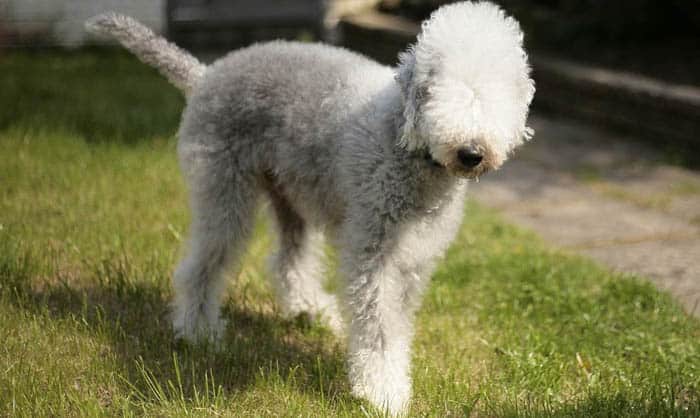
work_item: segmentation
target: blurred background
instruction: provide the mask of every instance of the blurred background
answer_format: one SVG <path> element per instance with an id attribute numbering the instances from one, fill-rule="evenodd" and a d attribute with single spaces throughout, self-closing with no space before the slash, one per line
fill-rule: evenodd
<path id="1" fill-rule="evenodd" d="M 537 87 L 531 123 L 537 132 L 534 141 L 524 147 L 505 168 L 474 186 L 474 195 L 481 203 L 502 213 L 507 219 L 534 230 L 555 245 L 592 257 L 620 271 L 639 273 L 676 295 L 694 313 L 700 294 L 700 176 L 697 171 L 700 146 L 700 2 L 687 0 L 502 0 L 496 2 L 521 21 Z M 116 140 L 130 142 L 151 135 L 174 135 L 183 99 L 176 93 L 148 80 L 148 69 L 135 70 L 130 56 L 106 41 L 89 37 L 83 30 L 84 19 L 106 10 L 116 10 L 133 16 L 206 61 L 253 42 L 279 38 L 336 43 L 391 65 L 398 53 L 414 40 L 422 21 L 444 0 L 0 0 L 0 130 L 45 129 L 69 130 L 91 141 Z M 127 87 L 128 82 L 140 88 L 136 91 Z M 145 109 L 163 109 L 157 115 Z M 114 82 L 125 87 L 115 92 Z M 76 92 L 77 83 L 87 87 Z"/>
<path id="2" fill-rule="evenodd" d="M 332 29 L 343 16 L 377 10 L 416 21 L 427 18 L 432 10 L 451 1 L 441 0 L 156 0 L 146 2 L 134 0 L 3 0 L 0 4 L 0 45 L 7 47 L 32 47 L 53 45 L 72 47 L 80 46 L 91 41 L 81 26 L 85 19 L 104 10 L 118 10 L 133 16 L 179 43 L 204 49 L 221 48 L 225 51 L 250 41 L 271 38 L 297 38 L 300 29 L 317 39 L 328 35 L 325 30 Z M 697 84 L 700 77 L 700 56 L 697 45 L 700 38 L 700 5 L 697 1 L 673 0 L 664 2 L 651 0 L 502 0 L 497 2 L 519 19 L 525 30 L 529 47 L 561 54 L 572 59 L 633 71 L 677 82 Z"/>
<path id="3" fill-rule="evenodd" d="M 697 86 L 700 82 L 700 3 L 694 1 L 612 0 L 499 0 L 500 4 L 522 24 L 540 88 L 536 105 L 552 112 L 563 112 L 618 128 L 629 129 L 675 153 L 686 162 L 696 163 L 698 111 L 688 108 L 697 98 L 681 86 Z M 206 60 L 211 60 L 230 50 L 258 41 L 280 38 L 336 43 L 365 53 L 388 64 L 395 63 L 397 52 L 413 40 L 418 29 L 417 23 L 428 17 L 431 11 L 450 1 L 438 0 L 158 0 L 145 2 L 136 0 L 1 0 L 0 5 L 0 49 L 61 47 L 76 48 L 104 42 L 85 33 L 82 23 L 89 17 L 106 10 L 115 10 L 131 15 Z M 580 67 L 572 68 L 567 64 L 576 64 L 611 71 L 596 78 L 609 78 L 599 93 L 600 83 L 587 83 L 596 76 L 590 72 L 581 81 Z M 571 103 L 571 94 L 580 99 L 580 103 Z M 606 102 L 599 105 L 600 95 L 606 96 Z M 645 102 L 665 103 L 662 108 Z"/>

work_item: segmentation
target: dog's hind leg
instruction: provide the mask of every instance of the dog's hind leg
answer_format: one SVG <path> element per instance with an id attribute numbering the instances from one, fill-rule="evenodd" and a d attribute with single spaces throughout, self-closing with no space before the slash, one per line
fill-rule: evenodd
<path id="1" fill-rule="evenodd" d="M 313 230 L 304 220 L 290 205 L 288 201 L 274 190 L 270 188 L 270 198 L 274 210 L 279 238 L 279 250 L 273 256 L 271 262 L 277 297 L 280 305 L 284 313 L 291 316 L 307 313 L 316 318 L 321 318 L 337 333 L 342 333 L 343 323 L 339 311 L 336 297 L 323 289 L 323 245 L 324 241 L 322 232 Z"/>
<path id="2" fill-rule="evenodd" d="M 227 152 L 181 152 L 183 167 L 190 182 L 192 217 L 188 254 L 181 262 L 174 275 L 174 289 L 175 293 L 173 317 L 173 326 L 177 336 L 193 342 L 201 338 L 216 339 L 221 336 L 225 323 L 220 317 L 220 307 L 226 284 L 223 269 L 228 264 L 237 264 L 244 250 L 252 229 L 258 189 L 255 180 L 241 170 L 237 170 Z"/>

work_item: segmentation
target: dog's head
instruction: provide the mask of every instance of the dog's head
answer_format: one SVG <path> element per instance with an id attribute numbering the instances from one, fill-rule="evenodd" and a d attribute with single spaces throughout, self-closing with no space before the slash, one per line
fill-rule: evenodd
<path id="1" fill-rule="evenodd" d="M 447 168 L 451 174 L 467 177 L 476 177 L 489 170 L 498 168 L 507 158 L 511 151 L 532 135 L 532 130 L 526 126 L 529 106 L 535 90 L 525 52 L 522 47 L 523 35 L 518 22 L 491 3 L 462 2 L 440 7 L 424 22 L 416 43 L 400 56 L 397 78 L 402 90 L 404 110 L 400 131 L 400 144 L 410 150 L 424 150 L 439 164 Z"/>

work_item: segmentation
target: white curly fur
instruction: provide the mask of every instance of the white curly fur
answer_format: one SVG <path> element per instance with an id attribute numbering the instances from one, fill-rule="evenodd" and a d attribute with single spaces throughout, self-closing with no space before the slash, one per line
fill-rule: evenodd
<path id="1" fill-rule="evenodd" d="M 411 84 L 408 94 L 429 96 L 419 113 L 415 108 L 416 99 L 409 96 L 404 113 L 406 120 L 402 134 L 401 143 L 411 149 L 430 146 L 434 157 L 449 165 L 450 152 L 466 143 L 480 143 L 487 147 L 493 155 L 493 168 L 497 168 L 514 148 L 533 135 L 526 125 L 528 109 L 534 93 L 534 84 L 530 78 L 527 56 L 522 47 L 523 36 L 518 23 L 493 4 L 464 2 L 444 6 L 437 10 L 422 25 L 422 31 L 415 46 L 401 55 L 400 73 L 407 73 Z"/>
<path id="2" fill-rule="evenodd" d="M 413 334 L 413 318 L 438 257 L 447 249 L 461 222 L 467 179 L 499 167 L 515 147 L 531 134 L 525 124 L 534 90 L 518 24 L 493 4 L 464 2 L 442 7 L 426 21 L 416 44 L 401 56 L 399 68 L 385 67 L 352 52 L 324 45 L 277 42 L 257 45 L 234 52 L 205 68 L 185 52 L 150 33 L 133 20 L 113 15 L 95 19 L 102 32 L 114 34 L 142 59 L 157 67 L 184 91 L 190 91 L 179 134 L 178 151 L 183 171 L 189 183 L 193 216 L 188 254 L 175 272 L 173 325 L 177 334 L 189 340 L 220 337 L 225 328 L 218 309 L 225 286 L 222 271 L 226 265 L 236 265 L 248 239 L 260 194 L 269 198 L 279 234 L 279 249 L 273 260 L 272 275 L 283 312 L 291 315 L 306 312 L 328 320 L 337 332 L 347 329 L 349 372 L 353 393 L 394 414 L 405 412 L 411 394 L 410 347 Z M 322 288 L 320 248 L 325 238 L 338 248 L 343 289 L 342 305 Z M 341 305 L 348 323 L 342 322 Z"/>

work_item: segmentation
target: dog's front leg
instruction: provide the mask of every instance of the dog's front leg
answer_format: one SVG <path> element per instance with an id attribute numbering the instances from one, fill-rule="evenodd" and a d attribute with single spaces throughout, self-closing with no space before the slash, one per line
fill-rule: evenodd
<path id="1" fill-rule="evenodd" d="M 345 294 L 349 308 L 350 322 L 348 347 L 349 353 L 349 375 L 354 395 L 367 399 L 380 409 L 388 410 L 393 415 L 405 412 L 411 393 L 410 364 L 410 348 L 413 331 L 413 319 L 412 310 L 405 302 L 407 288 L 400 270 L 394 261 L 392 255 L 384 252 L 388 250 L 385 246 L 380 245 L 375 248 L 354 248 L 347 251 L 342 258 L 344 276 L 347 281 Z"/>

